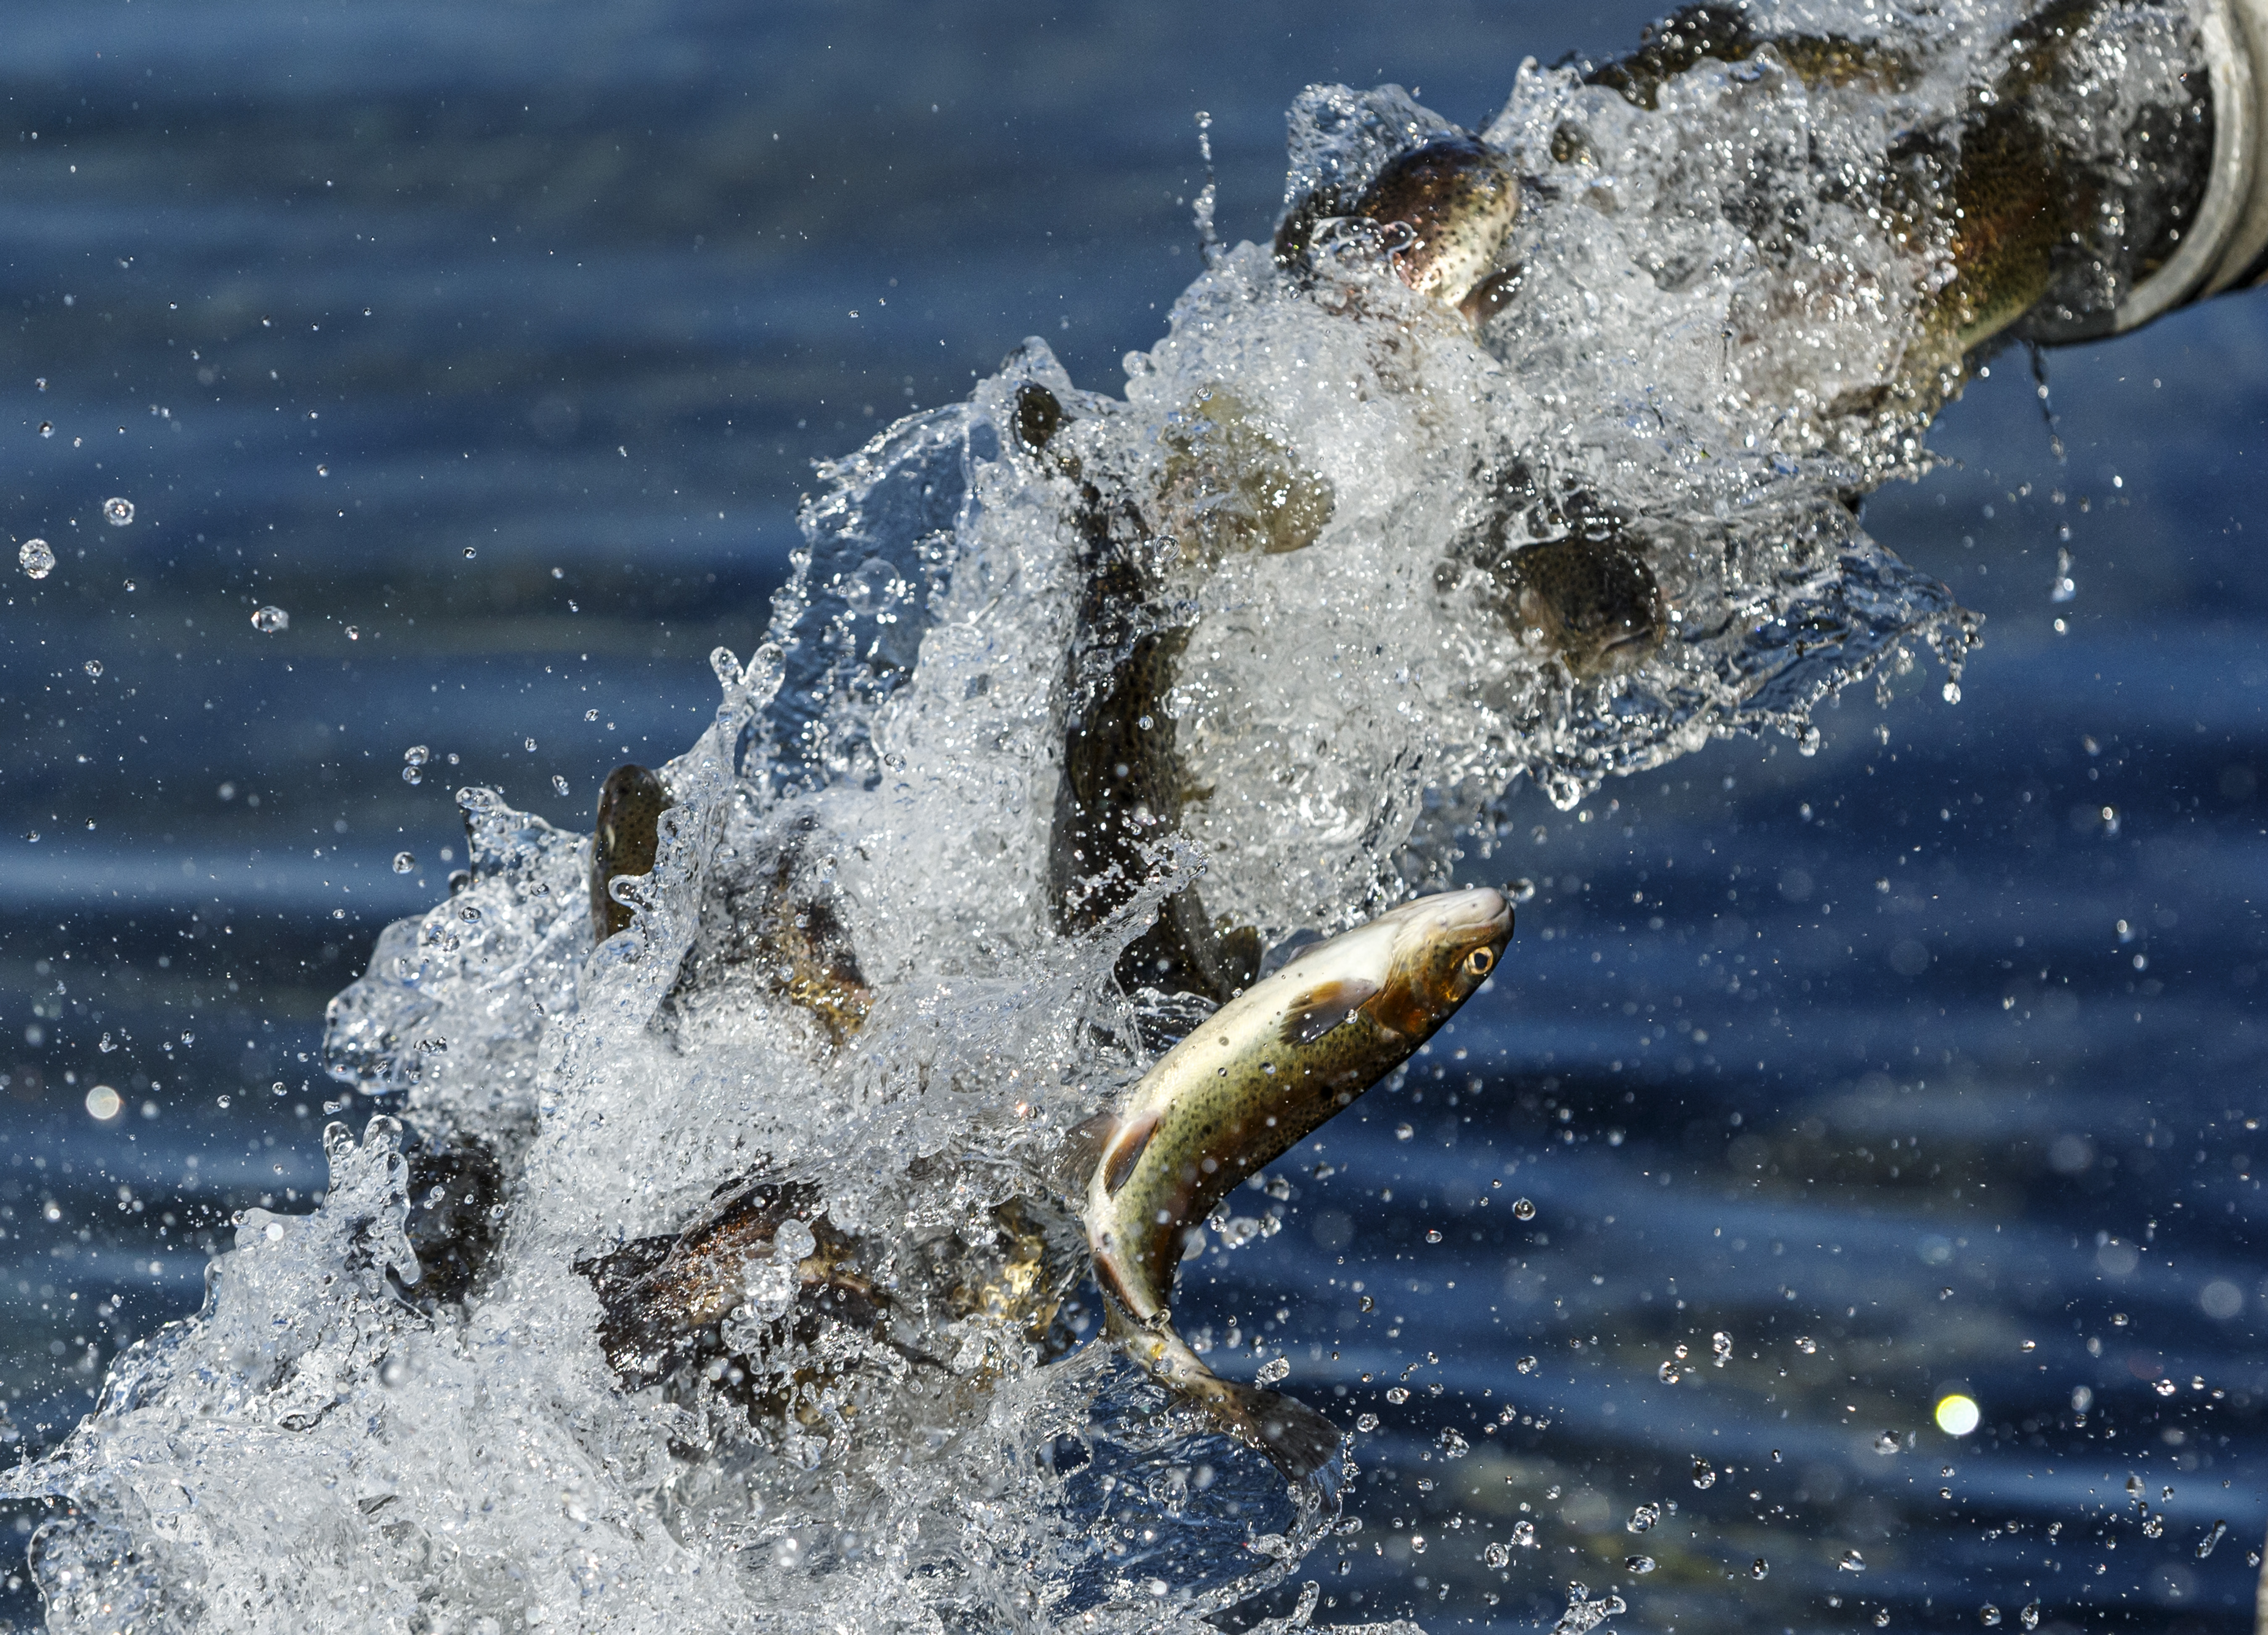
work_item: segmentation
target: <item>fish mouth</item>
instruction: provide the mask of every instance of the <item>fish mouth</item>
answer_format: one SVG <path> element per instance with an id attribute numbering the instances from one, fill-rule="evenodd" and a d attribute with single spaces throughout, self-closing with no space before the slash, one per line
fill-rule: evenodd
<path id="1" fill-rule="evenodd" d="M 1428 930 L 1441 933 L 1461 941 L 1475 938 L 1492 939 L 1509 934 L 1513 914 L 1509 896 L 1493 887 L 1477 886 L 1418 900 L 1427 909 L 1426 922 Z"/>

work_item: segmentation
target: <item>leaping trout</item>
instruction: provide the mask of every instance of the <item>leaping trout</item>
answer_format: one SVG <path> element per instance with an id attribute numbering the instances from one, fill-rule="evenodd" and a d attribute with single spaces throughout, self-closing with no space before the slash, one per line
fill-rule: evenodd
<path id="1" fill-rule="evenodd" d="M 1460 1008 L 1496 967 L 1513 928 L 1512 906 L 1498 891 L 1477 888 L 1422 898 L 1302 952 L 1219 1010 L 1167 1053 L 1136 1087 L 1103 1139 L 1086 1199 L 1085 1221 L 1113 1336 L 1154 1378 L 1200 1404 L 1235 1436 L 1263 1452 L 1297 1488 L 1319 1478 L 1338 1452 L 1340 1432 L 1327 1418 L 1292 1398 L 1217 1376 L 1174 1331 L 1168 1305 L 1188 1231 L 1240 1183 L 1283 1154 L 1402 1063 Z"/>

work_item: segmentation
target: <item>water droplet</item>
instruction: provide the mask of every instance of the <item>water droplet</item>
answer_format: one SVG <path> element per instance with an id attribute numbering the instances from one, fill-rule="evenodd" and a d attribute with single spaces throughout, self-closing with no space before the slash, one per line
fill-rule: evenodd
<path id="1" fill-rule="evenodd" d="M 1625 1557 L 1624 1563 L 1624 1570 L 1635 1575 L 1644 1575 L 1655 1570 L 1657 1563 L 1649 1556 L 1640 1554 Z"/>
<path id="2" fill-rule="evenodd" d="M 85 672 L 91 678 L 98 678 L 104 673 L 104 665 L 100 659 L 89 659 L 84 665 Z"/>
<path id="3" fill-rule="evenodd" d="M 524 738 L 524 749 L 530 753 L 534 752 L 537 747 L 537 742 L 533 737 Z"/>
<path id="4" fill-rule="evenodd" d="M 1661 1513 L 1659 1505 L 1642 1504 L 1635 1508 L 1626 1525 L 1626 1530 L 1634 1534 L 1642 1534 L 1649 1530 L 1659 1520 Z"/>
<path id="5" fill-rule="evenodd" d="M 275 634 L 288 628 L 290 620 L 288 612 L 276 605 L 268 605 L 261 607 L 250 616 L 250 621 L 255 629 L 263 634 Z"/>
<path id="6" fill-rule="evenodd" d="M 401 775 L 404 781 L 412 785 L 416 785 L 422 782 L 422 773 L 416 766 L 405 766 L 402 769 Z"/>
<path id="7" fill-rule="evenodd" d="M 1512 1541 L 1514 1545 L 1523 1548 L 1535 1548 L 1536 1543 L 1536 1534 L 1532 1521 L 1522 1520 L 1514 1523 L 1512 1534 Z"/>
<path id="8" fill-rule="evenodd" d="M 1680 1377 L 1675 1362 L 1666 1360 L 1659 1366 L 1658 1377 L 1662 1383 L 1672 1385 L 1676 1384 Z"/>
<path id="9" fill-rule="evenodd" d="M 586 709 L 584 717 L 585 721 L 593 722 L 598 720 L 600 712 L 595 708 Z"/>
<path id="10" fill-rule="evenodd" d="M 1693 1464 L 1692 1485 L 1697 1489 L 1705 1490 L 1712 1486 L 1717 1478 L 1717 1475 L 1713 1468 L 1705 1461 L 1697 1459 Z"/>
<path id="11" fill-rule="evenodd" d="M 42 421 L 38 428 L 39 435 L 44 438 L 51 438 L 54 435 L 54 428 L 51 422 Z"/>
<path id="12" fill-rule="evenodd" d="M 1997 1626 L 2001 1621 L 2001 1613 L 1996 1605 L 1987 1602 L 1981 1608 L 1979 1615 L 1981 1623 L 1988 1627 Z"/>
<path id="13" fill-rule="evenodd" d="M 1854 1548 L 1846 1551 L 1837 1564 L 1838 1570 L 1853 1573 L 1861 1573 L 1866 1569 L 1862 1555 Z"/>
<path id="14" fill-rule="evenodd" d="M 1398 1385 L 1389 1389 L 1386 1393 L 1387 1401 L 1398 1406 L 1404 1404 L 1409 1400 L 1410 1393 L 1406 1388 Z"/>
<path id="15" fill-rule="evenodd" d="M 114 1052 L 117 1047 L 111 1033 L 106 1030 L 99 1040 L 98 1048 L 100 1052 L 107 1054 Z"/>
<path id="16" fill-rule="evenodd" d="M 1410 1140 L 1414 1133 L 1412 1125 L 1405 1122 L 1397 1125 L 1395 1133 L 1396 1140 L 1405 1141 Z"/>
<path id="17" fill-rule="evenodd" d="M 2040 1621 L 2042 1608 L 2040 1602 L 2035 1600 L 2021 1609 L 2019 1617 L 2021 1627 L 2027 1631 L 2036 1630 Z"/>
<path id="18" fill-rule="evenodd" d="M 357 626 L 350 624 L 345 627 L 344 634 L 350 641 L 358 641 L 360 633 Z"/>
<path id="19" fill-rule="evenodd" d="M 1515 1366 L 1518 1372 L 1523 1375 L 1534 1371 L 1537 1365 L 1537 1359 L 1532 1355 L 1524 1355 L 1517 1360 Z"/>
<path id="20" fill-rule="evenodd" d="M 1381 1422 L 1377 1415 L 1371 1412 L 1365 1412 L 1358 1416 L 1355 1427 L 1359 1431 L 1368 1433 L 1377 1430 Z"/>
<path id="21" fill-rule="evenodd" d="M 2227 1536 L 2228 1526 L 2225 1520 L 2216 1520 L 2206 1536 L 2198 1544 L 2196 1551 L 2197 1558 L 2203 1559 L 2209 1558 L 2220 1541 Z"/>
<path id="22" fill-rule="evenodd" d="M 135 519 L 135 505 L 125 498 L 114 496 L 106 500 L 102 507 L 104 518 L 111 526 L 122 527 L 130 524 Z"/>
<path id="23" fill-rule="evenodd" d="M 122 1099 L 115 1089 L 107 1085 L 98 1084 L 89 1089 L 85 1097 L 85 1111 L 98 1121 L 107 1122 L 116 1118 L 122 1110 Z"/>
<path id="24" fill-rule="evenodd" d="M 1879 1455 L 1896 1455 L 1900 1449 L 1900 1439 L 1895 1431 L 1886 1430 L 1879 1434 L 1874 1443 L 1874 1449 Z"/>
<path id="25" fill-rule="evenodd" d="M 44 579 L 54 568 L 56 560 L 52 547 L 43 539 L 33 539 L 24 542 L 18 552 L 19 565 L 26 575 L 35 580 Z"/>
<path id="26" fill-rule="evenodd" d="M 2178 1389 L 2175 1382 L 2170 1377 L 2162 1377 L 2154 1382 L 2153 1389 L 2162 1397 L 2172 1397 Z"/>
<path id="27" fill-rule="evenodd" d="M 429 747 L 423 744 L 415 744 L 405 751 L 403 758 L 407 764 L 413 766 L 422 766 L 431 759 L 431 752 Z"/>
<path id="28" fill-rule="evenodd" d="M 1514 1200 L 1512 1206 L 1512 1213 L 1515 1219 L 1523 1221 L 1532 1221 L 1536 1215 L 1536 1207 L 1529 1199 L 1522 1197 Z"/>
<path id="29" fill-rule="evenodd" d="M 1760 1556 L 1753 1560 L 1749 1572 L 1753 1580 L 1764 1580 L 1768 1574 L 1770 1570 L 1768 1561 Z"/>
<path id="30" fill-rule="evenodd" d="M 1428 1243 L 1438 1244 L 1443 1241 L 1443 1234 L 1437 1228 L 1429 1228 L 1425 1235 L 1425 1239 Z"/>
<path id="31" fill-rule="evenodd" d="M 476 547 L 468 545 L 463 548 L 462 555 L 467 560 L 474 560 L 476 555 Z"/>
<path id="32" fill-rule="evenodd" d="M 413 854 L 406 850 L 396 853 L 392 862 L 393 871 L 399 875 L 408 875 L 415 870 L 416 862 Z"/>
<path id="33" fill-rule="evenodd" d="M 1887 1627 L 1892 1619 L 1889 1610 L 1886 1608 L 1878 1610 L 1874 1620 L 1876 1628 Z"/>
<path id="34" fill-rule="evenodd" d="M 571 793 L 568 781 L 562 775 L 554 774 L 550 781 L 556 793 L 561 796 L 566 796 Z"/>
<path id="35" fill-rule="evenodd" d="M 1815 1354 L 1818 1348 L 1816 1341 L 1811 1337 L 1805 1335 L 1797 1337 L 1794 1343 L 1799 1351 L 1806 1355 Z"/>
<path id="36" fill-rule="evenodd" d="M 1279 1355 L 1264 1364 L 1256 1371 L 1256 1378 L 1260 1384 L 1271 1385 L 1280 1382 L 1288 1376 L 1290 1367 L 1289 1360 Z"/>
<path id="37" fill-rule="evenodd" d="M 1484 1555 L 1485 1565 L 1493 1570 L 1501 1570 L 1508 1566 L 1510 1559 L 1510 1551 L 1503 1543 L 1491 1542 L 1485 1547 Z"/>

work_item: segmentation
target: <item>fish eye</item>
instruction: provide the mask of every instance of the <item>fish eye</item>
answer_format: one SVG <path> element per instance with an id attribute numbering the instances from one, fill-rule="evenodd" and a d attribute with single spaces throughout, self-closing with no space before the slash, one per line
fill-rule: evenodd
<path id="1" fill-rule="evenodd" d="M 1493 966 L 1494 956 L 1491 950 L 1484 946 L 1472 949 L 1463 963 L 1468 971 L 1476 977 L 1485 976 Z"/>

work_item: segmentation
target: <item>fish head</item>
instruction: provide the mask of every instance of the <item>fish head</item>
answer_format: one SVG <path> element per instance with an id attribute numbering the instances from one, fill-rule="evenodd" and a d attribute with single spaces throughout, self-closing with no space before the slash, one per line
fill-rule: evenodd
<path id="1" fill-rule="evenodd" d="M 1490 887 L 1476 887 L 1418 898 L 1381 919 L 1392 921 L 1393 934 L 1387 979 L 1372 1010 L 1380 1019 L 1407 1036 L 1425 1037 L 1452 1015 L 1492 973 L 1511 935 L 1514 914 L 1506 894 Z"/>
<path id="2" fill-rule="evenodd" d="M 1439 137 L 1397 155 L 1387 164 L 1356 205 L 1355 213 L 1405 234 L 1391 258 L 1396 272 L 1410 287 L 1454 309 L 1492 269 L 1496 256 L 1519 213 L 1518 184 L 1504 155 L 1476 138 L 1459 134 Z"/>

